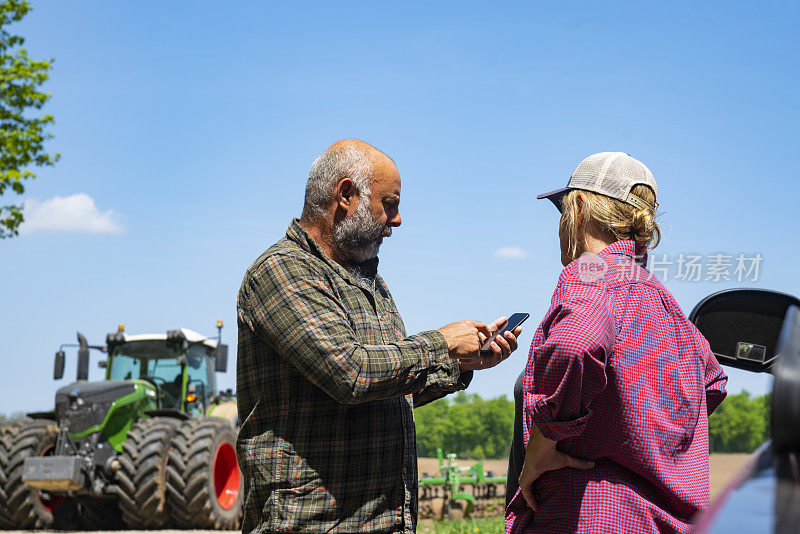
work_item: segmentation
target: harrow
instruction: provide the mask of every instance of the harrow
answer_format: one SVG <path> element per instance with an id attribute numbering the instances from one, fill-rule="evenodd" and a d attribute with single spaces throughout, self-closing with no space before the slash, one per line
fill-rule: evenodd
<path id="1" fill-rule="evenodd" d="M 484 473 L 483 462 L 479 461 L 468 467 L 459 467 L 456 460 L 456 454 L 448 454 L 446 461 L 441 448 L 436 450 L 440 469 L 440 476 L 432 477 L 424 472 L 419 482 L 419 513 L 421 518 L 431 519 L 497 515 L 502 514 L 506 481 L 506 477 L 495 477 L 493 473 Z"/>

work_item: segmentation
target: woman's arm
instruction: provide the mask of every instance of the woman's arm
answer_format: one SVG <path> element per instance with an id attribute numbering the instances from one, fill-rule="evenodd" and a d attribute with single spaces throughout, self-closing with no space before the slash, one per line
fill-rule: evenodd
<path id="1" fill-rule="evenodd" d="M 537 426 L 539 432 L 549 439 L 556 441 L 581 434 L 591 413 L 591 403 L 607 386 L 606 367 L 607 359 L 612 352 L 617 330 L 605 287 L 568 280 L 556 290 L 556 297 L 549 313 L 542 325 L 542 340 L 532 348 L 523 381 L 524 403 L 527 427 Z"/>

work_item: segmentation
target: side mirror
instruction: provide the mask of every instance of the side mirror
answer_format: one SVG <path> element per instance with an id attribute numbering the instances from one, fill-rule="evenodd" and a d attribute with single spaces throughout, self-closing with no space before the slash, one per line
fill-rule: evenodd
<path id="1" fill-rule="evenodd" d="M 215 372 L 226 372 L 227 368 L 228 350 L 228 344 L 219 344 L 215 352 Z"/>
<path id="2" fill-rule="evenodd" d="M 54 370 L 53 378 L 56 380 L 63 378 L 65 366 L 65 352 L 60 350 L 55 353 Z"/>
<path id="3" fill-rule="evenodd" d="M 785 317 L 790 306 L 800 306 L 800 299 L 787 294 L 767 290 L 753 289 L 734 289 L 718 292 L 703 299 L 692 311 L 688 317 L 709 342 L 712 350 L 721 364 L 753 372 L 771 372 L 778 355 L 778 343 Z"/>
<path id="4" fill-rule="evenodd" d="M 77 380 L 88 380 L 89 368 L 89 351 L 88 344 L 84 336 L 78 331 L 77 336 L 79 346 L 78 357 Z"/>

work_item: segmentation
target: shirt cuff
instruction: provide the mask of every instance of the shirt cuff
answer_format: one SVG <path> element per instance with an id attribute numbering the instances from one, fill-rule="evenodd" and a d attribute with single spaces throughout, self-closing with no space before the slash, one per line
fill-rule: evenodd
<path id="1" fill-rule="evenodd" d="M 443 335 L 437 330 L 422 332 L 419 334 L 424 340 L 426 351 L 425 357 L 427 366 L 432 367 L 439 376 L 437 382 L 437 389 L 443 392 L 453 392 L 462 390 L 467 388 L 472 379 L 472 371 L 461 372 L 459 361 L 450 357 L 447 342 Z"/>
<path id="2" fill-rule="evenodd" d="M 450 358 L 447 342 L 443 335 L 437 330 L 419 332 L 419 337 L 423 340 L 424 352 L 424 365 L 431 366 L 438 364 L 445 364 L 453 362 L 457 363 L 457 361 Z"/>
<path id="3" fill-rule="evenodd" d="M 530 414 L 532 421 L 536 426 L 544 437 L 553 441 L 559 441 L 571 437 L 577 436 L 583 433 L 587 422 L 591 414 L 589 413 L 572 420 L 562 421 L 553 421 L 552 412 L 550 407 L 546 401 L 546 397 L 542 395 L 536 395 L 530 410 Z"/>

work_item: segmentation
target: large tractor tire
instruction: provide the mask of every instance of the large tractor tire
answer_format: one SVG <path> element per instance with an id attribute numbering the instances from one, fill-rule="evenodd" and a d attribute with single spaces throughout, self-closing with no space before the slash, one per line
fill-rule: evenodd
<path id="1" fill-rule="evenodd" d="M 138 421 L 127 434 L 127 440 L 122 444 L 123 452 L 118 457 L 120 468 L 117 472 L 119 504 L 123 520 L 130 529 L 158 529 L 168 527 L 170 516 L 166 500 L 166 474 L 169 451 L 172 439 L 179 421 L 166 418 L 152 418 Z"/>
<path id="2" fill-rule="evenodd" d="M 57 429 L 54 424 L 46 421 L 36 420 L 22 423 L 7 435 L 11 445 L 8 455 L 8 461 L 5 472 L 5 490 L 7 511 L 14 529 L 57 529 L 64 530 L 74 528 L 77 516 L 77 506 L 74 500 L 58 493 L 50 493 L 27 486 L 22 480 L 24 459 L 28 457 L 45 456 L 54 454 Z"/>
<path id="3" fill-rule="evenodd" d="M 7 477 L 7 471 L 9 462 L 11 446 L 13 437 L 12 438 L 13 427 L 9 425 L 0 425 L 0 529 L 11 529 L 13 526 L 7 502 L 7 495 L 5 489 Z"/>
<path id="4" fill-rule="evenodd" d="M 173 519 L 179 528 L 230 530 L 238 529 L 241 521 L 243 494 L 243 481 L 239 470 L 235 449 L 237 430 L 226 420 L 214 416 L 183 421 L 173 442 L 168 469 L 168 498 Z"/>

